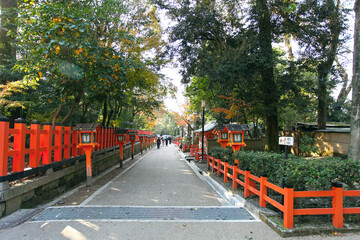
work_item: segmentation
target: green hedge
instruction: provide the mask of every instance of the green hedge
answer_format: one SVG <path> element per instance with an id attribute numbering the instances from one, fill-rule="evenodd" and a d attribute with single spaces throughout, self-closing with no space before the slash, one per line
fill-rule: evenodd
<path id="1" fill-rule="evenodd" d="M 279 186 L 281 185 L 283 177 L 284 176 L 286 182 L 293 184 L 296 190 L 326 190 L 331 189 L 331 183 L 337 181 L 346 184 L 348 189 L 354 189 L 356 184 L 360 184 L 360 161 L 351 160 L 331 157 L 332 158 L 314 159 L 306 159 L 290 155 L 285 163 L 284 154 L 263 152 L 243 151 L 237 151 L 235 156 L 230 149 L 224 149 L 216 148 L 209 155 L 228 161 L 233 165 L 235 157 L 239 162 L 239 168 L 244 170 L 249 169 L 253 175 L 260 176 L 263 174 L 267 175 L 269 181 Z"/>

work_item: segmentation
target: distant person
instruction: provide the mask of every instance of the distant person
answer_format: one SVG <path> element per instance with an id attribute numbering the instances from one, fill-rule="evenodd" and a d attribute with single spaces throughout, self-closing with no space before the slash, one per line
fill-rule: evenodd
<path id="1" fill-rule="evenodd" d="M 167 147 L 168 145 L 168 137 L 165 137 L 165 143 Z"/>
<path id="2" fill-rule="evenodd" d="M 170 146 L 171 144 L 171 136 L 168 137 L 169 143 Z"/>
<path id="3" fill-rule="evenodd" d="M 165 140 L 163 136 L 161 138 L 162 144 L 164 147 L 165 143 Z"/>
<path id="4" fill-rule="evenodd" d="M 161 142 L 160 137 L 159 136 L 157 139 L 157 147 L 159 150 Z"/>

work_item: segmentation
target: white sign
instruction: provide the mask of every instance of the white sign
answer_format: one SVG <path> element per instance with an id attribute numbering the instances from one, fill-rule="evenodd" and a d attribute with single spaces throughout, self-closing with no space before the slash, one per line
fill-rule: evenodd
<path id="1" fill-rule="evenodd" d="M 292 137 L 279 137 L 279 145 L 283 145 L 292 146 L 294 145 L 294 138 Z"/>

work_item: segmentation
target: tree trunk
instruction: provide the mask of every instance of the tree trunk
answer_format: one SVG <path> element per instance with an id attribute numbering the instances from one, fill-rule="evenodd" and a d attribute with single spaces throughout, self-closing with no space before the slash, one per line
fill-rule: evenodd
<path id="1" fill-rule="evenodd" d="M 318 129 L 326 129 L 327 102 L 328 98 L 327 87 L 327 79 L 330 73 L 330 71 L 334 63 L 338 51 L 339 39 L 341 32 L 340 15 L 339 17 L 340 7 L 340 3 L 338 0 L 336 5 L 334 0 L 328 1 L 330 9 L 334 9 L 328 14 L 331 14 L 331 18 L 329 20 L 329 24 L 331 40 L 329 43 L 329 49 L 327 53 L 324 61 L 317 67 L 318 73 Z"/>
<path id="2" fill-rule="evenodd" d="M 258 12 L 258 16 L 259 38 L 261 56 L 262 62 L 262 66 L 261 75 L 262 81 L 265 110 L 265 119 L 266 139 L 266 143 L 265 150 L 270 151 L 279 152 L 278 137 L 278 109 L 277 105 L 278 101 L 276 84 L 275 84 L 273 71 L 274 67 L 272 44 L 272 31 L 270 11 L 267 4 L 267 0 L 257 0 L 256 5 Z"/>
<path id="3" fill-rule="evenodd" d="M 83 91 L 79 92 L 77 96 L 75 98 L 74 102 L 71 107 L 66 116 L 61 120 L 61 124 L 64 124 L 70 117 L 75 110 L 76 106 L 78 106 L 78 104 L 79 104 L 83 94 Z"/>
<path id="4" fill-rule="evenodd" d="M 103 109 L 103 113 L 102 126 L 106 126 L 107 112 L 107 99 L 105 99 Z"/>
<path id="5" fill-rule="evenodd" d="M 340 76 L 342 80 L 342 87 L 337 97 L 337 98 L 336 102 L 342 104 L 345 102 L 349 94 L 352 89 L 352 80 L 348 85 L 349 77 L 346 71 L 343 67 L 339 62 L 337 58 L 335 61 L 337 65 L 340 72 Z"/>
<path id="6" fill-rule="evenodd" d="M 352 78 L 353 85 L 352 104 L 351 123 L 350 140 L 348 154 L 350 159 L 360 160 L 360 0 L 356 0 L 355 4 L 354 9 L 356 15 L 355 22 L 354 42 L 353 57 L 353 80 Z"/>
<path id="7" fill-rule="evenodd" d="M 1 8 L 1 18 L 0 41 L 0 65 L 2 65 L 9 69 L 13 68 L 16 58 L 16 51 L 13 45 L 14 41 L 14 37 L 7 35 L 9 31 L 15 32 L 17 28 L 15 21 L 16 21 L 17 13 L 16 8 L 17 10 L 17 0 L 0 0 Z M 0 81 L 1 84 L 6 84 L 9 80 L 1 78 Z"/>
<path id="8" fill-rule="evenodd" d="M 53 114 L 52 121 L 52 128 L 54 129 L 56 123 L 56 119 L 57 119 L 59 115 L 61 110 L 62 110 L 63 105 L 60 105 L 57 111 Z"/>
<path id="9" fill-rule="evenodd" d="M 326 129 L 326 123 L 327 105 L 327 97 L 328 99 L 327 86 L 326 81 L 328 73 L 325 71 L 325 73 L 321 67 L 319 67 L 318 74 L 318 94 L 317 92 L 318 98 L 318 117 L 317 119 L 318 129 Z"/>

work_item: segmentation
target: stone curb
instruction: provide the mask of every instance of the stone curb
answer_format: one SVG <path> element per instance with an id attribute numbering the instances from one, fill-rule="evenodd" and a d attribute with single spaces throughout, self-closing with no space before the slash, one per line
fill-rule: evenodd
<path id="1" fill-rule="evenodd" d="M 241 206 L 248 210 L 252 215 L 266 224 L 278 234 L 283 238 L 314 235 L 325 234 L 331 234 L 335 232 L 342 233 L 349 233 L 360 232 L 360 227 L 350 226 L 344 223 L 344 228 L 336 228 L 332 226 L 326 227 L 322 227 L 311 225 L 307 227 L 296 228 L 292 229 L 286 229 L 283 225 L 278 223 L 271 218 L 278 215 L 278 214 L 271 210 L 267 208 L 262 208 L 255 203 L 247 200 L 237 194 L 232 193 L 231 190 L 228 190 L 217 181 L 213 179 L 210 175 L 198 168 L 194 162 L 190 162 L 189 165 L 190 166 L 194 165 L 193 171 L 197 171 L 202 172 L 202 175 L 206 180 L 211 187 L 216 188 L 215 191 L 217 191 L 221 197 L 226 198 L 229 203 L 234 204 L 239 203 L 242 205 L 231 205 L 234 206 Z M 180 153 L 185 159 L 185 154 L 182 152 Z M 210 183 L 214 182 L 214 184 Z"/>
<path id="2" fill-rule="evenodd" d="M 243 207 L 256 219 L 254 220 L 260 221 L 260 220 L 259 216 L 255 214 L 247 207 L 246 200 L 239 195 L 235 194 L 230 191 L 226 189 L 209 175 L 197 167 L 193 162 L 184 160 L 186 161 L 186 162 L 194 172 L 212 187 L 229 205 L 237 207 Z M 185 155 L 182 151 L 178 151 L 183 159 L 185 159 Z"/>

